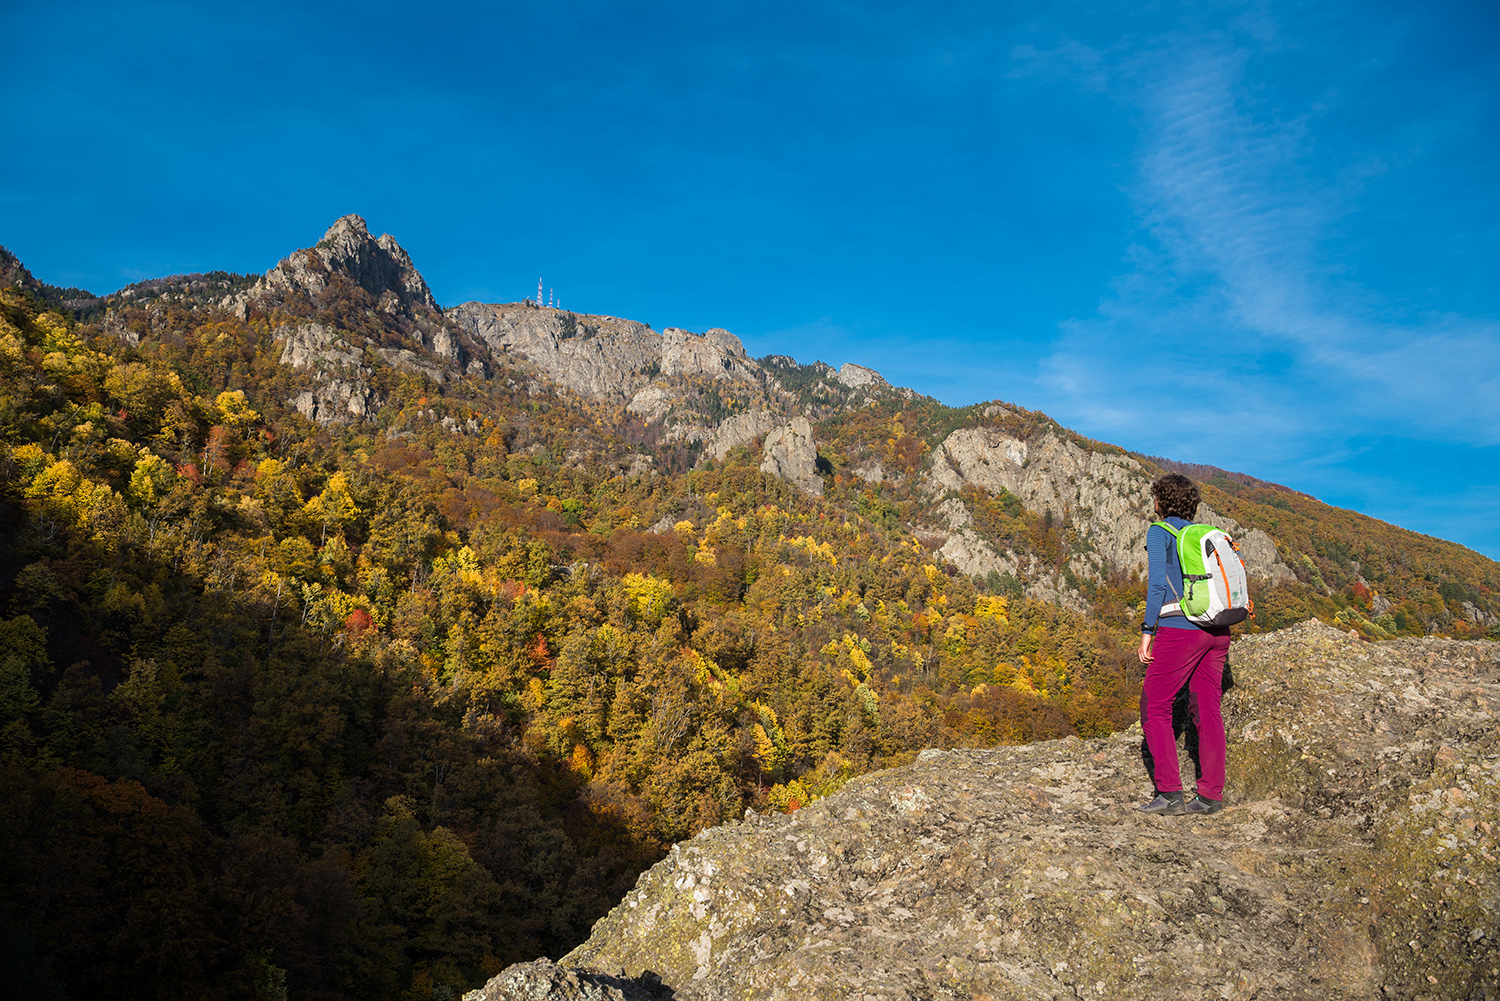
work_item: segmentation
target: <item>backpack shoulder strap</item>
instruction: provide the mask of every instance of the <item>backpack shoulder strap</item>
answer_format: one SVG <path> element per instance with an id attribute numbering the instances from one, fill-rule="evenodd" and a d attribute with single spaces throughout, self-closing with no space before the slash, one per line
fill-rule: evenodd
<path id="1" fill-rule="evenodd" d="M 1152 523 L 1152 527 L 1160 527 L 1166 530 L 1175 541 L 1178 546 L 1169 546 L 1169 550 L 1175 551 L 1179 548 L 1182 540 L 1180 531 L 1164 521 L 1157 521 Z M 1166 575 L 1166 582 L 1173 593 L 1178 599 L 1178 603 L 1182 600 L 1181 591 L 1172 584 L 1172 575 L 1169 571 Z M 1182 573 L 1180 551 L 1178 554 L 1178 573 Z"/>

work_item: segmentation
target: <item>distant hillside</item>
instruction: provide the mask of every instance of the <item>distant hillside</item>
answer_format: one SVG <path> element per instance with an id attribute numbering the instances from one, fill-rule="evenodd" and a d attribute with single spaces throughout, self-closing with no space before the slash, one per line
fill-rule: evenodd
<path id="1" fill-rule="evenodd" d="M 752 809 L 790 810 L 830 793 L 853 775 L 910 761 L 919 750 L 1110 734 L 1134 719 L 1148 483 L 1164 463 L 1080 436 L 1012 403 L 949 408 L 858 366 L 751 357 L 729 331 L 690 332 L 518 303 L 439 308 L 407 252 L 351 215 L 259 277 L 218 272 L 146 281 L 59 313 L 73 291 L 37 285 L 13 258 L 0 298 L 0 762 L 6 942 L 46 960 L 73 995 L 431 998 L 477 985 L 508 962 L 567 952 L 669 844 Z M 1315 615 L 1362 636 L 1500 636 L 1494 561 L 1268 484 L 1216 473 L 1206 476 L 1204 516 L 1231 529 L 1247 557 L 1262 631 Z"/>
<path id="2" fill-rule="evenodd" d="M 63 288 L 36 280 L 18 258 L 5 247 L 0 246 L 0 286 L 19 290 L 32 295 L 44 305 L 65 312 L 87 303 L 91 303 L 95 298 L 91 292 L 75 287 Z"/>

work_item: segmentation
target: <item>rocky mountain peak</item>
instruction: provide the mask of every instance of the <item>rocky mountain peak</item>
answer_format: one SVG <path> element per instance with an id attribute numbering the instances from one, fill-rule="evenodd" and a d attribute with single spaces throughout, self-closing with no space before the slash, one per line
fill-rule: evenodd
<path id="1" fill-rule="evenodd" d="M 332 224 L 326 232 L 319 244 L 330 243 L 345 238 L 360 240 L 370 239 L 370 236 L 366 221 L 360 215 L 352 213 L 341 217 Z"/>
<path id="2" fill-rule="evenodd" d="M 444 319 L 430 289 L 405 250 L 389 233 L 373 238 L 363 217 L 352 213 L 338 218 L 314 246 L 295 251 L 279 262 L 247 290 L 219 304 L 244 320 L 254 308 L 276 319 L 275 339 L 282 347 L 281 362 L 304 373 L 307 381 L 289 401 L 306 417 L 322 422 L 362 419 L 375 411 L 382 399 L 371 381 L 375 365 L 388 365 L 441 382 L 470 359 L 457 337 L 457 327 Z M 483 375 L 481 363 L 472 371 Z"/>
<path id="3" fill-rule="evenodd" d="M 268 271 L 257 285 L 228 305 L 242 315 L 250 304 L 281 303 L 302 293 L 319 306 L 344 283 L 359 287 L 369 294 L 384 313 L 411 316 L 414 310 L 438 311 L 436 300 L 408 254 L 389 233 L 373 238 L 363 217 L 352 213 L 337 219 L 315 246 L 293 252 Z"/>

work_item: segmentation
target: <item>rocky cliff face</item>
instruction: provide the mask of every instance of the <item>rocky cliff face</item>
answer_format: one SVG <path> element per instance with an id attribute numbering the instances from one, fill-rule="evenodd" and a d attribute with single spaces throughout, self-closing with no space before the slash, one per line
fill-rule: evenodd
<path id="1" fill-rule="evenodd" d="M 714 431 L 705 448 L 704 453 L 716 460 L 722 460 L 733 448 L 750 445 L 757 439 L 763 439 L 784 423 L 780 415 L 767 410 L 757 409 L 725 419 Z M 812 462 L 816 462 L 815 447 Z"/>
<path id="2" fill-rule="evenodd" d="M 810 424 L 804 417 L 797 416 L 785 427 L 772 431 L 765 441 L 761 470 L 781 478 L 816 496 L 822 496 L 823 484 L 818 474 L 816 445 Z"/>
<path id="3" fill-rule="evenodd" d="M 817 472 L 817 449 L 810 421 L 797 411 L 796 398 L 747 355 L 740 339 L 718 327 L 701 335 L 670 327 L 659 334 L 642 324 L 607 316 L 573 314 L 528 303 L 493 305 L 471 302 L 450 309 L 446 315 L 488 349 L 492 363 L 510 355 L 523 358 L 556 384 L 585 397 L 625 404 L 625 412 L 654 424 L 664 424 L 671 414 L 676 422 L 666 432 L 666 440 L 702 444 L 705 456 L 719 461 L 731 450 L 765 438 L 762 468 L 817 496 L 824 488 Z M 740 384 L 740 392 L 757 402 L 751 409 L 710 424 L 684 403 L 690 388 L 703 382 Z M 845 366 L 848 385 L 868 392 L 889 387 L 878 373 L 861 366 Z"/>
<path id="4" fill-rule="evenodd" d="M 406 252 L 389 233 L 373 238 L 361 216 L 351 214 L 338 219 L 315 246 L 290 255 L 267 273 L 261 283 L 250 294 L 251 299 L 283 295 L 300 289 L 319 299 L 328 291 L 330 275 L 341 274 L 370 294 L 386 311 L 411 310 L 415 305 L 437 310 L 437 303 Z"/>
<path id="5" fill-rule="evenodd" d="M 756 383 L 764 380 L 760 367 L 749 358 L 740 339 L 718 327 L 699 335 L 670 326 L 659 334 L 646 325 L 609 316 L 575 314 L 526 302 L 492 305 L 470 301 L 448 310 L 446 315 L 488 347 L 494 357 L 506 353 L 523 356 L 551 380 L 576 393 L 598 399 L 632 401 L 631 411 L 659 418 L 665 410 L 653 404 L 672 398 L 670 390 L 653 382 L 696 378 Z"/>
<path id="6" fill-rule="evenodd" d="M 609 316 L 571 313 L 526 302 L 494 305 L 468 301 L 441 314 L 425 281 L 393 236 L 372 237 L 363 219 L 352 214 L 336 221 L 315 246 L 291 254 L 246 290 L 226 297 L 221 305 L 243 318 L 254 308 L 279 319 L 275 334 L 285 364 L 304 375 L 303 386 L 288 402 L 317 422 L 368 419 L 383 403 L 373 381 L 374 366 L 387 365 L 441 382 L 462 372 L 480 379 L 506 366 L 518 366 L 575 394 L 624 407 L 624 413 L 655 426 L 666 441 L 702 444 L 703 457 L 721 461 L 731 449 L 763 440 L 762 468 L 816 495 L 822 491 L 813 421 L 897 393 L 910 399 L 910 390 L 895 390 L 874 370 L 851 362 L 836 370 L 819 362 L 804 366 L 783 355 L 752 361 L 739 338 L 718 327 L 700 335 L 672 327 L 658 333 L 645 324 Z M 1020 439 L 991 426 L 957 428 L 935 448 L 920 477 L 930 497 L 967 487 L 1013 493 L 1027 509 L 1068 519 L 1087 545 L 1065 567 L 1077 579 L 1101 579 L 1113 569 L 1143 570 L 1143 539 L 1150 517 L 1147 471 L 1124 454 L 1086 450 L 1055 430 Z M 950 498 L 933 508 L 937 523 L 918 525 L 926 535 L 945 537 L 940 551 L 964 572 L 982 576 L 994 571 L 1024 577 L 1032 597 L 1082 609 L 1084 601 L 1057 570 L 1038 568 L 1029 555 L 998 549 L 977 532 L 965 504 Z M 1271 584 L 1293 579 L 1268 534 L 1225 522 L 1223 526 L 1238 538 L 1250 572 Z M 355 333 L 319 316 L 338 297 L 361 294 L 376 329 Z M 887 477 L 878 460 L 848 472 L 876 484 Z M 706 407 L 705 385 L 744 408 L 724 419 L 720 395 Z"/>
<path id="7" fill-rule="evenodd" d="M 713 328 L 701 336 L 675 328 L 668 328 L 663 332 L 660 364 L 662 375 L 697 376 L 729 380 L 754 380 L 759 372 L 759 366 L 749 359 L 740 340 L 722 328 Z"/>
<path id="8" fill-rule="evenodd" d="M 1087 452 L 1055 433 L 1046 433 L 1027 443 L 993 428 L 965 428 L 954 431 L 934 451 L 927 476 L 934 490 L 958 490 L 970 485 L 993 493 L 1004 490 L 1014 495 L 1029 509 L 1069 518 L 1093 550 L 1074 557 L 1071 567 L 1079 577 L 1098 577 L 1111 566 L 1137 571 L 1145 565 L 1144 536 L 1150 521 L 1149 476 L 1137 461 L 1124 455 Z M 964 553 L 975 553 L 967 561 L 973 566 L 993 562 L 997 555 L 970 532 L 959 536 Z M 950 511 L 948 526 L 956 531 L 968 523 L 967 511 Z M 1016 556 L 1008 553 L 1004 559 L 1014 563 Z M 950 558 L 963 556 L 956 547 Z"/>
<path id="9" fill-rule="evenodd" d="M 1155 518 L 1149 492 L 1150 476 L 1140 462 L 1127 455 L 1087 451 L 1055 432 L 1046 432 L 1027 442 L 990 427 L 956 429 L 934 450 L 926 476 L 931 491 L 977 487 L 993 494 L 1003 490 L 1017 497 L 1027 509 L 1069 519 L 1091 549 L 1074 557 L 1068 566 L 1077 577 L 1098 579 L 1112 567 L 1144 572 L 1146 560 L 1144 544 L 1146 530 Z M 951 533 L 941 551 L 966 573 L 1015 572 L 1023 558 L 1013 553 L 998 553 L 969 527 L 972 517 L 962 504 L 952 500 L 941 509 Z M 1261 530 L 1249 530 L 1203 506 L 1197 520 L 1216 524 L 1238 540 L 1248 573 L 1270 583 L 1293 579 L 1291 570 L 1279 562 L 1274 541 Z M 1032 588 L 1052 591 L 1066 603 L 1065 584 L 1043 580 Z"/>
<path id="10" fill-rule="evenodd" d="M 854 779 L 840 793 L 791 815 L 748 817 L 676 846 L 559 966 L 532 964 L 503 972 L 470 1001 L 547 997 L 806 998 L 1344 998 L 1494 998 L 1500 995 L 1500 865 L 1494 849 L 1500 821 L 1500 644 L 1421 640 L 1367 644 L 1312 621 L 1300 628 L 1238 640 L 1232 657 L 1239 686 L 1225 697 L 1231 736 L 1228 808 L 1212 818 L 1153 818 L 1133 809 L 1150 791 L 1139 759 L 1139 734 L 982 750 L 928 751 L 907 767 Z"/>
<path id="11" fill-rule="evenodd" d="M 352 214 L 337 219 L 315 246 L 294 252 L 271 269 L 247 292 L 227 298 L 223 305 L 243 316 L 248 305 L 279 303 L 298 293 L 320 303 L 339 290 L 336 277 L 364 290 L 384 313 L 412 315 L 420 311 L 438 311 L 437 303 L 406 251 L 388 234 L 372 237 L 363 218 Z"/>
<path id="12" fill-rule="evenodd" d="M 303 415 L 320 422 L 356 420 L 370 416 L 381 402 L 370 381 L 373 365 L 384 364 L 442 381 L 468 359 L 452 325 L 445 323 L 429 288 L 404 249 L 388 233 L 374 238 L 361 217 L 351 214 L 338 219 L 315 246 L 288 255 L 247 290 L 227 297 L 219 305 L 244 320 L 253 308 L 279 321 L 274 337 L 282 349 L 281 362 L 307 375 L 307 388 L 289 400 Z M 315 318 L 359 289 L 374 320 L 367 326 L 380 337 L 354 333 Z"/>
<path id="13" fill-rule="evenodd" d="M 879 387 L 888 387 L 889 385 L 877 371 L 855 363 L 849 362 L 839 368 L 836 378 L 843 384 L 852 388 Z"/>
<path id="14" fill-rule="evenodd" d="M 485 346 L 493 359 L 512 353 L 534 364 L 547 378 L 572 392 L 595 398 L 624 401 L 650 382 L 649 370 L 661 362 L 663 337 L 644 324 L 608 316 L 581 315 L 525 303 L 494 305 L 470 302 L 449 309 L 445 314 Z"/>

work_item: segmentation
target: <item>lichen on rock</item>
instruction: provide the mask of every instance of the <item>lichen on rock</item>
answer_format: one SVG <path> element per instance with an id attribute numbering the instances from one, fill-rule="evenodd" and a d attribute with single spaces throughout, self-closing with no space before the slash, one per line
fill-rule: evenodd
<path id="1" fill-rule="evenodd" d="M 1500 644 L 1406 639 L 1370 645 L 1314 621 L 1290 630 L 1240 639 L 1232 653 L 1238 685 L 1224 701 L 1231 737 L 1227 809 L 1209 817 L 1148 817 L 1133 808 L 1151 792 L 1139 759 L 1139 733 L 984 749 L 929 750 L 905 767 L 855 778 L 836 794 L 790 815 L 751 816 L 676 846 L 560 965 L 576 971 L 656 979 L 681 999 L 864 998 L 1494 998 L 1500 995 L 1500 870 L 1493 848 L 1500 819 Z M 488 993 L 487 1001 L 528 997 L 511 967 L 512 994 Z"/>

